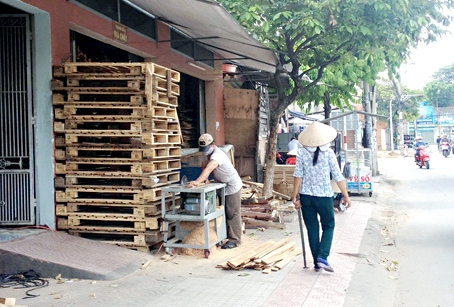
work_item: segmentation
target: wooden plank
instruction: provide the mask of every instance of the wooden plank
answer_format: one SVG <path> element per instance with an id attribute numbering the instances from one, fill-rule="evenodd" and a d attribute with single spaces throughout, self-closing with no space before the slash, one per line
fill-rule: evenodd
<path id="1" fill-rule="evenodd" d="M 281 269 L 284 267 L 293 260 L 294 257 L 288 257 L 286 258 L 285 258 L 278 262 L 274 265 L 276 268 Z"/>
<path id="2" fill-rule="evenodd" d="M 274 250 L 261 258 L 261 262 L 264 264 L 270 264 L 282 259 L 283 258 L 278 258 L 280 257 L 286 252 L 295 248 L 296 244 L 295 242 L 289 242 L 283 246 Z M 278 257 L 277 258 L 277 259 L 274 258 Z"/>
<path id="3" fill-rule="evenodd" d="M 266 255 L 283 246 L 289 241 L 293 238 L 291 238 L 289 237 L 277 242 L 270 246 L 266 249 L 257 254 L 255 258 L 253 259 L 258 259 L 262 258 Z"/>
<path id="4" fill-rule="evenodd" d="M 234 268 L 242 265 L 250 261 L 254 258 L 257 254 L 266 249 L 274 243 L 269 241 L 263 243 L 256 247 L 251 250 L 248 251 L 233 258 L 227 262 L 229 266 Z"/>

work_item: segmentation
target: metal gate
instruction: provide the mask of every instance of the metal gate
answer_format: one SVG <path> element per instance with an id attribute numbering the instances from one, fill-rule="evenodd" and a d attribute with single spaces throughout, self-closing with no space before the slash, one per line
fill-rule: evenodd
<path id="1" fill-rule="evenodd" d="M 31 84 L 31 64 L 29 15 L 0 15 L 0 225 L 31 225 L 35 223 L 34 190 L 33 127 L 33 112 Z"/>

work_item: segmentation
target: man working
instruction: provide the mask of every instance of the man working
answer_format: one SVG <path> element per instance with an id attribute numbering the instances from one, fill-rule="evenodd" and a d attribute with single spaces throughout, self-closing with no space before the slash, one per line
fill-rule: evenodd
<path id="1" fill-rule="evenodd" d="M 207 181 L 210 174 L 212 174 L 215 181 L 227 184 L 225 191 L 225 207 L 227 231 L 227 237 L 228 241 L 221 246 L 222 249 L 231 249 L 236 247 L 241 244 L 241 235 L 242 231 L 241 222 L 241 197 L 242 181 L 233 165 L 226 154 L 220 148 L 216 146 L 211 134 L 202 134 L 199 139 L 199 151 L 204 153 L 204 159 L 202 167 L 202 172 L 196 180 L 188 183 L 188 187 L 193 187 Z"/>

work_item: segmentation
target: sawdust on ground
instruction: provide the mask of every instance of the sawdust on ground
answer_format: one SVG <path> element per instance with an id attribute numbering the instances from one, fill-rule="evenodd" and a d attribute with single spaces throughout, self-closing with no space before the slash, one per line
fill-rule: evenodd
<path id="1" fill-rule="evenodd" d="M 182 240 L 183 244 L 205 245 L 204 232 L 204 226 L 203 222 L 192 222 L 182 221 L 180 224 L 180 230 L 187 230 L 191 231 Z M 178 248 L 177 253 L 184 255 L 193 256 L 204 257 L 204 248 Z M 250 237 L 244 234 L 243 234 L 241 239 L 243 243 L 237 248 L 234 250 L 247 250 L 255 244 L 254 240 Z M 217 241 L 217 235 L 214 226 L 214 221 L 211 221 L 209 227 L 209 238 L 210 242 Z M 222 254 L 219 249 L 215 244 L 214 246 L 210 248 L 210 258 L 216 257 L 217 254 Z M 218 227 L 220 227 L 220 223 L 218 223 Z"/>

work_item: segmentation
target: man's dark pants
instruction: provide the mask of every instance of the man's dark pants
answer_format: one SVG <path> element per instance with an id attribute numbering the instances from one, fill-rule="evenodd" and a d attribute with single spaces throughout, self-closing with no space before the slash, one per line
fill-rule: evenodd
<path id="1" fill-rule="evenodd" d="M 225 196 L 225 209 L 226 219 L 227 233 L 227 237 L 229 241 L 237 245 L 241 244 L 242 225 L 241 216 L 241 188 L 239 191 L 233 194 Z"/>

